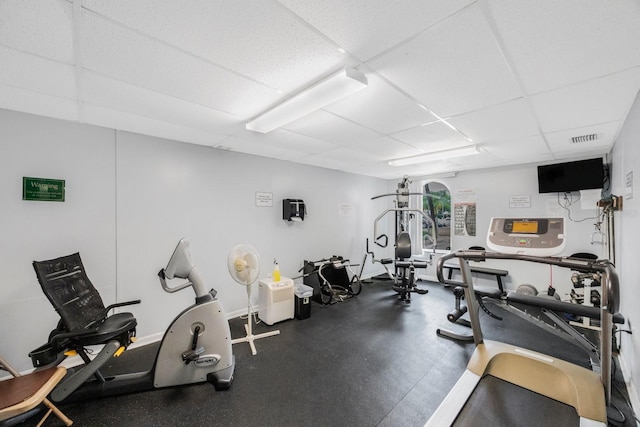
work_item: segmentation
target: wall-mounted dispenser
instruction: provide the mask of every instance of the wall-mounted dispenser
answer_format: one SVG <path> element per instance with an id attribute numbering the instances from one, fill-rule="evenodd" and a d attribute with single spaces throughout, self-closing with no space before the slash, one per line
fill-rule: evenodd
<path id="1" fill-rule="evenodd" d="M 283 220 L 292 221 L 303 221 L 306 214 L 306 207 L 304 201 L 300 199 L 283 199 Z"/>

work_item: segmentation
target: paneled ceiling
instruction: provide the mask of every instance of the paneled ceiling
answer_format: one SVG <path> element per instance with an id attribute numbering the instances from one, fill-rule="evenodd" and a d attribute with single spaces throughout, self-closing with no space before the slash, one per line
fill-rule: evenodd
<path id="1" fill-rule="evenodd" d="M 0 108 L 20 111 L 371 176 L 392 178 L 530 163 L 544 163 L 599 155 L 609 152 L 640 88 L 640 0 L 625 0 L 135 0 L 0 0 Z M 369 87 L 267 134 L 245 130 L 245 123 L 284 98 L 345 67 L 353 67 L 366 75 Z M 400 167 L 388 166 L 389 160 L 476 143 L 480 152 L 475 156 Z M 573 143 L 571 137 L 596 134 L 593 141 Z"/>

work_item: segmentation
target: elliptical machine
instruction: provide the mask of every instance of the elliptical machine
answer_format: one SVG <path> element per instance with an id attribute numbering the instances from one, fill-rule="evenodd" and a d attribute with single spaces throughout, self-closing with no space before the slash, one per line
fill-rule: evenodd
<path id="1" fill-rule="evenodd" d="M 392 289 L 399 295 L 399 299 L 407 303 L 411 303 L 411 293 L 426 294 L 429 290 L 417 288 L 417 269 L 424 268 L 431 264 L 432 256 L 427 260 L 412 259 L 412 247 L 409 226 L 410 220 L 415 218 L 415 213 L 419 214 L 427 221 L 433 225 L 432 219 L 421 210 L 409 207 L 409 196 L 414 195 L 425 196 L 421 193 L 410 193 L 409 188 L 410 181 L 407 175 L 399 182 L 395 193 L 384 194 L 372 197 L 372 200 L 384 197 L 393 196 L 396 207 L 387 209 L 380 214 L 374 221 L 374 243 L 382 248 L 388 247 L 389 237 L 385 234 L 378 234 L 378 223 L 387 213 L 395 212 L 395 259 L 388 258 L 376 259 L 374 253 L 369 250 L 369 243 L 367 238 L 366 247 L 367 254 L 371 255 L 373 263 L 379 262 L 384 267 L 387 274 L 393 281 Z M 436 242 L 435 227 L 431 226 L 432 238 L 434 251 Z M 392 264 L 395 266 L 393 274 L 387 266 Z M 363 263 L 366 261 L 366 254 Z"/>
<path id="2" fill-rule="evenodd" d="M 139 303 L 140 300 L 116 304 L 105 308 L 99 295 L 87 277 L 78 253 L 47 261 L 33 263 L 41 287 L 61 317 L 58 327 L 51 332 L 48 343 L 29 353 L 35 368 L 42 369 L 59 364 L 71 351 L 76 352 L 86 364 L 68 369 L 67 375 L 50 394 L 54 402 L 83 400 L 195 383 L 211 382 L 218 391 L 231 387 L 235 365 L 229 326 L 223 307 L 217 299 L 215 290 L 206 291 L 204 282 L 192 263 L 187 240 L 181 239 L 166 267 L 157 273 L 163 289 L 171 294 L 191 286 L 196 294 L 195 303 L 186 309 L 173 320 L 163 337 L 151 368 L 146 371 L 110 376 L 100 371 L 105 364 L 124 352 L 135 339 L 136 318 L 130 313 L 119 313 L 107 316 L 110 308 Z M 103 345 L 99 353 L 91 360 L 86 346 Z M 169 287 L 166 280 L 176 278 L 189 280 L 181 285 Z"/>

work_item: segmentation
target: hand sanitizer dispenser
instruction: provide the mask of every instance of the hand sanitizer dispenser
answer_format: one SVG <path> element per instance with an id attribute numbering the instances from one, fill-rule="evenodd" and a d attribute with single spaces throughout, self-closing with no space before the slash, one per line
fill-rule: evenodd
<path id="1" fill-rule="evenodd" d="M 300 222 L 303 221 L 306 213 L 306 207 L 304 201 L 300 199 L 283 199 L 283 220 L 290 221 L 296 221 Z"/>

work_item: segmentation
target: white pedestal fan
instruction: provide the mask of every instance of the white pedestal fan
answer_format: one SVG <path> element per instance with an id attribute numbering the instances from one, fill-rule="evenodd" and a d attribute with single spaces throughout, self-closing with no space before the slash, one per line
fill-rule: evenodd
<path id="1" fill-rule="evenodd" d="M 251 290 L 253 283 L 257 280 L 260 270 L 260 261 L 259 256 L 256 250 L 253 246 L 246 244 L 240 244 L 233 247 L 230 252 L 228 258 L 228 269 L 231 276 L 235 281 L 245 286 L 247 290 L 247 322 L 245 325 L 246 337 L 231 340 L 233 344 L 244 342 L 248 342 L 251 348 L 253 356 L 257 354 L 254 342 L 254 340 L 280 334 L 279 330 L 268 332 L 257 335 L 253 335 L 252 330 Z"/>

